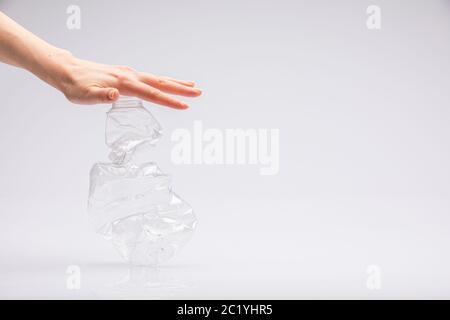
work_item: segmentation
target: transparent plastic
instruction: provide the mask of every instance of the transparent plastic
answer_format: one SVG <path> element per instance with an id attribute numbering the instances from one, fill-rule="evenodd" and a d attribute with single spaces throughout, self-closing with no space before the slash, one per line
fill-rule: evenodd
<path id="1" fill-rule="evenodd" d="M 162 172 L 156 163 L 147 161 L 147 157 L 141 156 L 148 153 L 149 145 L 154 146 L 161 136 L 162 132 L 161 126 L 139 100 L 122 96 L 112 107 L 107 114 L 105 137 L 107 146 L 111 149 L 110 158 L 113 163 L 95 163 L 90 172 L 90 184 L 88 204 L 88 212 L 96 231 L 113 243 L 124 259 L 135 265 L 157 265 L 173 257 L 177 252 L 190 238 L 195 228 L 196 218 L 190 205 L 172 191 L 170 176 Z"/>

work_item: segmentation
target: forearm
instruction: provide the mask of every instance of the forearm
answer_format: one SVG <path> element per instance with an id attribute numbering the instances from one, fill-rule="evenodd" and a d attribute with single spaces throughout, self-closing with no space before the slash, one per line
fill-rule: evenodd
<path id="1" fill-rule="evenodd" d="M 61 60 L 71 60 L 71 54 L 67 51 L 53 46 L 31 33 L 1 12 L 0 13 L 0 61 L 4 62 L 11 65 L 28 70 L 43 80 L 56 88 L 61 89 L 61 83 L 60 79 L 64 76 L 64 70 L 62 66 Z"/>

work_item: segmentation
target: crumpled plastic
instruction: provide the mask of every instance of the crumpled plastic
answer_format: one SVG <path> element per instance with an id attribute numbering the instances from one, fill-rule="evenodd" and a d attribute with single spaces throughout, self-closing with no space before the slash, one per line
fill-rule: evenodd
<path id="1" fill-rule="evenodd" d="M 112 162 L 102 162 L 94 164 L 90 173 L 90 183 L 88 205 L 88 213 L 96 231 L 106 239 L 112 242 L 124 259 L 133 265 L 157 265 L 170 259 L 188 242 L 195 229 L 196 217 L 190 205 L 172 191 L 170 176 L 162 172 L 156 163 L 149 161 L 141 154 L 148 154 L 149 146 L 154 146 L 162 135 L 162 127 L 137 98 L 121 97 L 107 113 L 105 136 L 106 145 L 111 149 L 109 157 Z"/>

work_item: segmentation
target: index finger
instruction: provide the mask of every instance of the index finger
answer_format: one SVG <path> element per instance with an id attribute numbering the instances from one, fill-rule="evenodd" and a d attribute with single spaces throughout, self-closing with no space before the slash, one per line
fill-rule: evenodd
<path id="1" fill-rule="evenodd" d="M 119 89 L 121 94 L 135 96 L 141 99 L 158 104 L 177 109 L 187 109 L 189 106 L 185 103 L 165 94 L 159 90 L 152 87 L 141 82 L 137 81 L 132 82 L 128 83 L 123 88 Z"/>

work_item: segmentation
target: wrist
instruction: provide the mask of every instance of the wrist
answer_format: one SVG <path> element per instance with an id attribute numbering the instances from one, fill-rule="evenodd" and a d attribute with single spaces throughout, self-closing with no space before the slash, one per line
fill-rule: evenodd
<path id="1" fill-rule="evenodd" d="M 51 46 L 50 46 L 34 58 L 39 61 L 32 63 L 30 68 L 27 69 L 46 82 L 57 89 L 63 92 L 71 82 L 71 76 L 70 67 L 76 64 L 76 59 L 69 51 Z"/>

